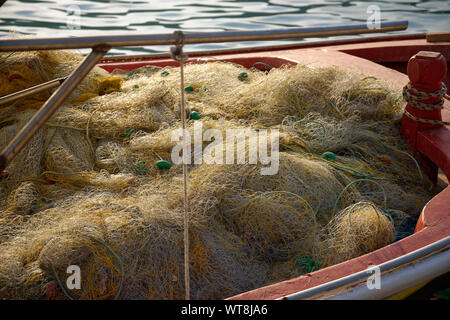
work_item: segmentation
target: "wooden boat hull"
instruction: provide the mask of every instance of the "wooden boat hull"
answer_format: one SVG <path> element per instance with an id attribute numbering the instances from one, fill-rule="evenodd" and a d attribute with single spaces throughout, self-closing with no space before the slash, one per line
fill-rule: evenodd
<path id="1" fill-rule="evenodd" d="M 427 203 L 420 216 L 414 234 L 392 244 L 370 253 L 318 271 L 285 281 L 240 294 L 228 299 L 279 299 L 287 297 L 330 299 L 365 299 L 402 298 L 412 293 L 428 281 L 450 270 L 450 186 L 447 187 Z M 360 72 L 386 80 L 401 89 L 409 80 L 405 73 L 408 60 L 419 51 L 435 51 L 441 53 L 450 62 L 450 42 L 428 43 L 423 35 L 409 35 L 338 41 L 333 41 L 272 47 L 265 47 L 190 53 L 189 62 L 200 63 L 207 61 L 207 56 L 212 56 L 216 59 L 238 63 L 249 68 L 256 62 L 262 62 L 272 67 L 300 63 L 312 66 L 339 66 L 355 68 Z M 450 179 L 450 133 L 446 127 L 420 133 L 420 142 L 425 153 Z M 151 56 L 111 57 L 102 60 L 100 66 L 110 72 L 117 68 L 130 70 L 147 65 L 168 66 L 179 66 L 167 55 L 160 54 Z M 381 289 L 370 290 L 365 284 L 370 274 L 363 277 L 354 277 L 367 271 L 369 267 L 393 265 L 397 260 L 400 264 L 381 273 Z M 442 117 L 444 121 L 450 121 L 450 101 L 445 101 Z M 443 81 L 450 87 L 450 72 Z M 410 261 L 405 259 L 416 254 L 417 258 Z M 423 255 L 427 247 L 428 253 Z"/>

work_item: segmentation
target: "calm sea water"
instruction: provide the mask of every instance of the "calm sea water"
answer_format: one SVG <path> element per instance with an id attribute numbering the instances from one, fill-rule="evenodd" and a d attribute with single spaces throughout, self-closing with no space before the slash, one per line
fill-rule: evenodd
<path id="1" fill-rule="evenodd" d="M 376 5 L 381 9 L 381 21 L 409 20 L 409 29 L 395 34 L 450 30 L 450 1 L 407 0 L 382 1 L 288 0 L 229 0 L 225 1 L 215 0 L 162 0 L 133 1 L 121 0 L 117 1 L 97 0 L 45 0 L 39 1 L 17 0 L 7 0 L 0 9 L 0 37 L 4 37 L 12 32 L 19 36 L 48 37 L 127 34 L 169 33 L 177 29 L 188 31 L 254 30 L 289 27 L 303 27 L 354 24 L 364 24 L 370 15 L 367 11 L 369 5 Z M 294 40 L 283 41 L 188 45 L 186 51 L 244 47 L 249 46 L 290 43 Z M 138 54 L 169 51 L 167 46 L 111 49 L 110 54 Z M 293 41 L 316 41 L 324 39 L 305 39 Z M 351 38 L 356 36 L 346 36 L 339 39 Z"/>

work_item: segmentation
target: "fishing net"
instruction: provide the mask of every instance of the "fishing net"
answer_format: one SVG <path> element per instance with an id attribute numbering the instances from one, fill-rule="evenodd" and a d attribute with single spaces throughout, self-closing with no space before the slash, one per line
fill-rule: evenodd
<path id="1" fill-rule="evenodd" d="M 279 130 L 279 162 L 276 174 L 262 175 L 263 164 L 250 164 L 250 147 L 241 152 L 247 161 L 239 164 L 199 163 L 189 165 L 189 190 L 191 297 L 197 299 L 219 299 L 297 276 L 368 253 L 412 233 L 418 214 L 432 195 L 428 181 L 400 138 L 399 123 L 403 107 L 401 93 L 378 79 L 338 68 L 284 67 L 266 72 L 230 63 L 215 61 L 185 65 L 187 131 L 194 137 L 194 127 L 201 124 L 203 131 L 213 129 L 225 136 L 229 129 Z M 110 74 L 96 67 L 7 168 L 9 176 L 0 181 L 0 297 L 8 299 L 182 299 L 184 295 L 183 183 L 181 166 L 171 162 L 171 153 L 178 143 L 172 140 L 173 131 L 181 127 L 179 116 L 179 68 L 144 67 L 130 72 L 116 71 Z M 81 55 L 64 51 L 48 51 L 8 54 L 0 53 L 0 92 L 1 96 L 68 74 L 82 59 Z M 0 149 L 7 144 L 52 93 L 44 92 L 0 108 Z M 81 289 L 68 289 L 68 266 L 78 266 L 81 271 Z M 224 154 L 228 147 L 240 154 L 232 142 L 225 142 L 214 151 Z M 193 164 L 198 151 L 191 141 L 191 159 Z M 257 144 L 257 136 L 248 136 L 248 146 Z M 204 150 L 213 143 L 200 139 L 199 145 Z M 194 121 L 194 112 L 201 117 Z"/>
<path id="2" fill-rule="evenodd" d="M 322 244 L 326 246 L 323 250 L 330 252 L 327 258 L 321 260 L 326 262 L 326 264 L 335 264 L 358 256 L 363 252 L 370 252 L 375 250 L 390 243 L 394 240 L 394 226 L 385 214 L 371 202 L 359 202 L 355 204 L 347 207 L 337 214 L 327 226 L 327 232 L 325 235 L 328 239 Z"/>

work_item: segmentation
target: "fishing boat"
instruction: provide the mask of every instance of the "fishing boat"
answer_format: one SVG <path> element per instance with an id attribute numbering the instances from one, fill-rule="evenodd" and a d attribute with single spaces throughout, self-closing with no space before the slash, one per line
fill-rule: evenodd
<path id="1" fill-rule="evenodd" d="M 328 299 L 400 299 L 408 296 L 436 277 L 450 271 L 450 253 L 448 247 L 450 240 L 450 186 L 447 186 L 424 207 L 415 230 L 415 234 L 371 253 L 297 278 L 240 294 L 229 299 Z M 201 62 L 212 56 L 216 59 L 240 64 L 248 68 L 252 67 L 256 62 L 263 62 L 260 67 L 264 69 L 299 63 L 318 66 L 343 66 L 358 69 L 362 72 L 395 83 L 400 87 L 405 86 L 409 80 L 406 73 L 408 62 L 413 56 L 422 51 L 441 53 L 450 62 L 450 38 L 445 41 L 431 42 L 432 36 L 423 34 L 400 36 L 386 36 L 344 41 L 331 41 L 283 46 L 225 50 L 190 53 L 188 62 Z M 438 178 L 446 184 L 450 178 L 450 131 L 441 125 L 437 128 L 426 129 L 418 133 L 417 150 L 431 160 L 437 168 L 442 170 L 434 179 Z M 168 55 L 153 55 L 155 56 L 111 57 L 101 60 L 99 65 L 107 71 L 112 71 L 117 68 L 131 70 L 148 65 L 160 66 L 177 65 Z M 381 289 L 370 290 L 366 285 L 367 280 L 371 273 L 367 269 L 379 265 L 381 273 Z M 442 120 L 450 121 L 450 102 L 446 99 L 442 113 Z M 443 81 L 450 86 L 450 72 Z"/>
<path id="2" fill-rule="evenodd" d="M 448 183 L 450 176 L 450 132 L 446 124 L 450 119 L 450 102 L 446 99 L 438 115 L 416 114 L 416 118 L 432 119 L 429 123 L 404 116 L 402 123 L 402 134 L 411 147 L 411 151 L 431 180 L 442 186 L 442 190 L 425 205 L 417 223 L 414 234 L 368 254 L 285 281 L 227 298 L 233 300 L 290 299 L 401 299 L 407 297 L 433 279 L 450 271 L 450 187 Z M 198 52 L 190 52 L 186 63 L 205 63 L 213 59 L 239 64 L 247 68 L 254 66 L 262 70 L 300 63 L 312 66 L 338 66 L 358 69 L 362 73 L 385 80 L 401 88 L 405 87 L 410 81 L 417 84 L 422 92 L 433 92 L 443 81 L 448 88 L 450 84 L 450 73 L 446 73 L 450 59 L 450 38 L 448 34 L 433 34 L 397 35 L 296 44 Z M 99 46 L 84 62 L 90 67 L 97 65 L 110 72 L 116 69 L 132 70 L 145 66 L 178 66 L 179 62 L 172 60 L 170 54 L 160 54 L 133 56 L 119 56 L 103 57 L 104 52 Z M 96 43 L 83 38 L 84 44 L 76 46 L 70 39 L 58 43 L 47 40 L 45 49 L 58 48 L 93 47 Z M 0 43 L 0 47 L 18 50 L 29 48 L 38 48 L 41 44 L 36 40 L 26 43 L 13 40 L 8 43 Z M 380 288 L 371 288 L 367 283 L 377 272 L 381 280 Z M 109 45 L 117 45 L 122 39 L 110 40 Z M 3 164 L 10 153 L 6 151 L 2 155 Z M 35 124 L 43 122 L 46 118 L 35 118 Z M 433 103 L 433 96 L 428 96 L 427 103 Z M 143 44 L 141 39 L 135 39 L 135 44 Z M 185 44 L 189 44 L 189 38 L 184 37 Z M 67 86 L 77 85 L 66 81 Z M 56 96 L 55 101 L 63 98 Z M 81 69 L 80 74 L 87 73 Z"/>

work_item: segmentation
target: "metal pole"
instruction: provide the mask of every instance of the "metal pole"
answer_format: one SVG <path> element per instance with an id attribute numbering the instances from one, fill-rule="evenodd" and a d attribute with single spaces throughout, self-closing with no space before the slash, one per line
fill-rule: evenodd
<path id="1" fill-rule="evenodd" d="M 0 105 L 8 103 L 16 100 L 22 98 L 33 95 L 37 93 L 57 87 L 61 85 L 67 78 L 68 77 L 62 77 L 64 78 L 59 78 L 40 84 L 20 91 L 1 97 L 0 98 Z"/>
<path id="2" fill-rule="evenodd" d="M 342 26 L 282 29 L 251 31 L 232 31 L 193 33 L 185 33 L 185 44 L 207 43 L 247 41 L 297 39 L 315 37 L 324 37 L 396 31 L 405 30 L 408 26 L 408 21 L 395 21 L 393 22 L 382 22 L 379 29 L 369 29 L 366 24 Z M 93 47 L 101 45 L 105 45 L 113 47 L 157 45 L 168 45 L 175 44 L 175 36 L 172 34 L 154 34 L 152 35 L 122 35 L 98 37 L 97 36 L 85 37 L 57 38 L 27 39 L 9 39 L 0 41 L 0 51 L 18 51 L 41 50 L 72 49 L 77 49 Z"/>
<path id="3" fill-rule="evenodd" d="M 90 71 L 107 52 L 111 48 L 108 46 L 97 46 L 99 47 L 94 47 L 90 54 L 83 60 L 79 67 L 74 70 L 57 90 L 52 95 L 42 107 L 22 129 L 1 153 L 0 156 L 0 172 L 5 169 L 14 158 L 23 148 L 34 135 L 54 113 Z"/>

